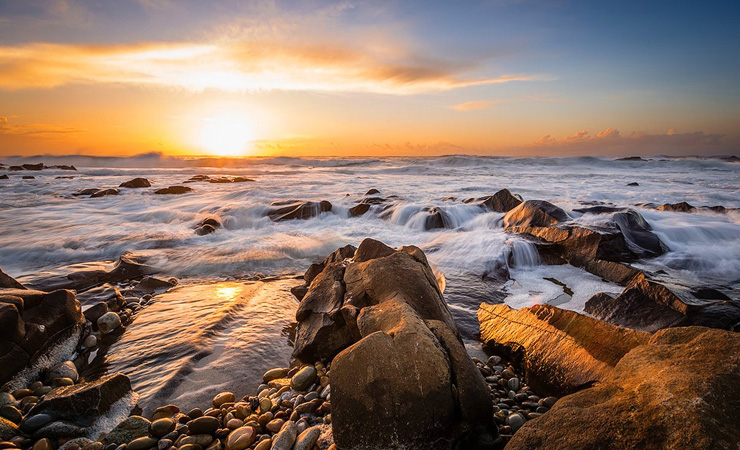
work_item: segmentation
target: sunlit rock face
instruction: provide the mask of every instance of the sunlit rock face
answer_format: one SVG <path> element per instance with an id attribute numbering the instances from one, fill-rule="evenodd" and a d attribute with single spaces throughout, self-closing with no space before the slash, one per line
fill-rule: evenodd
<path id="1" fill-rule="evenodd" d="M 658 331 L 645 343 L 636 347 L 619 360 L 610 376 L 598 385 L 562 398 L 548 413 L 537 420 L 526 423 L 513 437 L 506 448 L 516 450 L 543 448 L 558 450 L 589 449 L 611 449 L 616 448 L 633 450 L 684 449 L 736 449 L 740 443 L 734 424 L 740 423 L 740 403 L 731 400 L 740 396 L 740 334 L 701 327 L 684 327 Z"/>

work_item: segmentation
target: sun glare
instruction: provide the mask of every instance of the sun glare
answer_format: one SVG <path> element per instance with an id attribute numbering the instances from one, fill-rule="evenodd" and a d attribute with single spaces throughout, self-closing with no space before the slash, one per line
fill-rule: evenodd
<path id="1" fill-rule="evenodd" d="M 253 134 L 252 125 L 249 119 L 236 115 L 222 115 L 204 119 L 200 132 L 200 144 L 203 149 L 211 154 L 223 156 L 240 156 L 250 153 L 252 149 Z"/>

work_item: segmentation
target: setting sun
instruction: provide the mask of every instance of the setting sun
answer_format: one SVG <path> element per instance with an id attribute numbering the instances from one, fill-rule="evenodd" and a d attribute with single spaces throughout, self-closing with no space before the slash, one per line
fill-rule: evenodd
<path id="1" fill-rule="evenodd" d="M 203 119 L 203 123 L 200 130 L 199 140 L 199 144 L 203 149 L 209 153 L 222 156 L 240 156 L 250 153 L 254 137 L 251 120 L 245 117 L 233 114 L 224 114 L 222 115 Z"/>

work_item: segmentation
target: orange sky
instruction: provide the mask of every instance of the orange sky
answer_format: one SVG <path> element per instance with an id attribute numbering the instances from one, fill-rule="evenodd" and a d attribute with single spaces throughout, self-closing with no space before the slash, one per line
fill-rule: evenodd
<path id="1" fill-rule="evenodd" d="M 689 73 L 693 48 L 682 49 L 687 70 L 675 72 L 676 61 L 650 55 L 645 43 L 611 38 L 604 26 L 578 25 L 574 32 L 541 26 L 549 15 L 593 14 L 568 1 L 560 9 L 533 6 L 530 2 L 471 2 L 454 9 L 443 2 L 426 3 L 427 9 L 417 10 L 392 2 L 340 2 L 310 1 L 297 6 L 276 1 L 256 2 L 250 6 L 227 0 L 214 2 L 208 10 L 190 1 L 144 0 L 105 5 L 83 0 L 31 0 L 26 5 L 0 5 L 0 155 L 69 154 L 129 155 L 156 151 L 174 155 L 426 155 L 460 153 L 487 153 L 507 155 L 638 154 L 716 154 L 737 152 L 739 120 L 737 86 L 730 81 L 732 75 L 707 65 L 707 72 Z M 666 35 L 652 43 L 655 56 L 672 42 L 673 30 L 652 29 Z M 621 62 L 601 50 L 610 45 L 621 52 Z"/>

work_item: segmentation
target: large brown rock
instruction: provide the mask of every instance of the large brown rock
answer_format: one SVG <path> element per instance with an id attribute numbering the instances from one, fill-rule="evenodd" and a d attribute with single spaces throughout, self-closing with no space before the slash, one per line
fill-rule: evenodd
<path id="1" fill-rule="evenodd" d="M 118 187 L 129 188 L 140 188 L 151 187 L 151 183 L 145 178 L 138 177 L 131 180 L 121 183 Z"/>
<path id="2" fill-rule="evenodd" d="M 6 273 L 0 268 L 0 288 L 24 289 L 24 286 L 12 277 Z"/>
<path id="3" fill-rule="evenodd" d="M 492 211 L 505 213 L 515 208 L 521 204 L 522 200 L 520 196 L 512 194 L 508 189 L 503 189 L 490 196 L 479 198 L 474 198 L 466 199 L 463 203 L 476 203 L 488 210 Z"/>
<path id="4" fill-rule="evenodd" d="M 546 201 L 540 200 L 528 200 L 520 204 L 511 210 L 503 217 L 504 227 L 524 226 L 535 227 L 549 227 L 571 219 L 566 212 L 560 208 Z"/>
<path id="5" fill-rule="evenodd" d="M 667 327 L 697 325 L 732 330 L 740 323 L 740 307 L 715 290 L 707 289 L 701 290 L 699 294 L 690 292 L 677 286 L 670 289 L 661 283 L 651 280 L 645 274 L 641 273 L 631 279 L 621 294 L 614 298 L 604 293 L 597 294 L 587 301 L 584 311 L 599 319 L 617 325 L 645 331 L 653 331 Z"/>
<path id="6" fill-rule="evenodd" d="M 482 342 L 509 349 L 520 358 L 528 384 L 538 391 L 559 395 L 570 393 L 589 385 L 606 380 L 611 376 L 618 361 L 633 348 L 646 342 L 649 337 L 648 333 L 625 329 L 570 311 L 547 305 L 541 305 L 515 310 L 506 305 L 490 305 L 483 303 L 478 310 Z"/>
<path id="7" fill-rule="evenodd" d="M 95 381 L 76 385 L 57 388 L 48 394 L 30 410 L 25 420 L 37 414 L 47 414 L 58 420 L 68 421 L 82 427 L 90 426 L 100 417 L 109 412 L 114 404 L 125 397 L 132 394 L 130 379 L 121 373 L 109 374 Z"/>
<path id="8" fill-rule="evenodd" d="M 524 450 L 544 448 L 555 450 L 605 450 L 618 448 L 628 450 L 694 449 L 701 450 L 719 449 L 734 450 L 740 448 L 740 436 L 737 432 L 737 426 L 740 422 L 740 402 L 735 401 L 740 395 L 740 337 L 737 333 L 700 327 L 684 327 L 658 331 L 645 344 L 638 346 L 624 356 L 617 364 L 611 376 L 601 384 L 563 398 L 546 414 L 536 420 L 528 422 L 515 434 L 507 446 L 506 450 Z"/>

